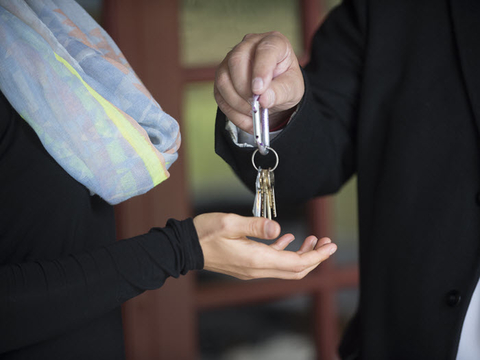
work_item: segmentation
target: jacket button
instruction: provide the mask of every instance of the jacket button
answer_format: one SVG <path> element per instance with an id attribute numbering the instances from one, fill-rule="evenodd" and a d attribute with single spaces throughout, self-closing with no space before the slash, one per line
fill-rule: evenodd
<path id="1" fill-rule="evenodd" d="M 450 290 L 446 295 L 446 304 L 451 307 L 455 307 L 456 306 L 460 303 L 461 299 L 461 295 L 459 291 L 457 290 Z"/>

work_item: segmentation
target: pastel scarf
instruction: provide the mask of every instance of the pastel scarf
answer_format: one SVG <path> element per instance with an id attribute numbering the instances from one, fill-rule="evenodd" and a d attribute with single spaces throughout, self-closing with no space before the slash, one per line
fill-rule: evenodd
<path id="1" fill-rule="evenodd" d="M 78 4 L 71 0 L 0 0 L 0 89 L 15 109 L 34 130 L 49 153 L 72 177 L 111 204 L 116 204 L 129 198 L 146 192 L 169 177 L 168 168 L 176 160 L 180 139 L 179 127 L 176 121 L 164 112 L 137 77 L 116 45 L 108 35 Z"/>

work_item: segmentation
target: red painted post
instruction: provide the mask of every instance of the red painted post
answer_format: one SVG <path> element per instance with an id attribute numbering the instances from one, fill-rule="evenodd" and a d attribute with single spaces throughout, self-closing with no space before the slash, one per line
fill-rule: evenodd
<path id="1" fill-rule="evenodd" d="M 179 57 L 178 21 L 179 2 L 175 0 L 154 1 L 150 0 L 105 0 L 104 26 L 117 43 L 140 78 L 165 111 L 181 122 L 181 104 L 183 83 Z M 123 305 L 123 314 L 127 359 L 136 360 L 168 359 L 183 360 L 197 359 L 197 326 L 194 299 L 194 276 L 190 275 L 177 280 L 169 280 L 160 290 L 148 291 Z M 153 226 L 164 226 L 167 219 L 171 217 L 182 219 L 191 215 L 191 209 L 186 183 L 184 152 L 182 146 L 179 159 L 170 170 L 171 178 L 147 194 L 130 200 L 116 207 L 117 231 L 120 239 L 143 233 Z"/>

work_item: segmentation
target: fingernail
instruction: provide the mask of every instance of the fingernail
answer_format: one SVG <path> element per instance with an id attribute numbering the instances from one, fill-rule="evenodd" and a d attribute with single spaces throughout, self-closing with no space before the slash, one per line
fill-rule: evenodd
<path id="1" fill-rule="evenodd" d="M 267 236 L 267 237 L 271 238 L 275 236 L 276 234 L 276 224 L 272 221 L 266 221 L 265 226 L 265 232 Z"/>
<path id="2" fill-rule="evenodd" d="M 254 93 L 262 90 L 264 85 L 263 79 L 259 77 L 258 77 L 254 79 L 253 78 L 252 85 L 252 90 Z"/>

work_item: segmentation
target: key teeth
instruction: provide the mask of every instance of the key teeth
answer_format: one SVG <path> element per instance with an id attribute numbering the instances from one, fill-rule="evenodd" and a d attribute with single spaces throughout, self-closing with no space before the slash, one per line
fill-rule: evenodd
<path id="1" fill-rule="evenodd" d="M 272 211 L 273 217 L 275 217 L 276 219 L 277 215 L 276 204 L 274 191 L 274 187 L 272 187 L 271 190 L 271 197 Z"/>

